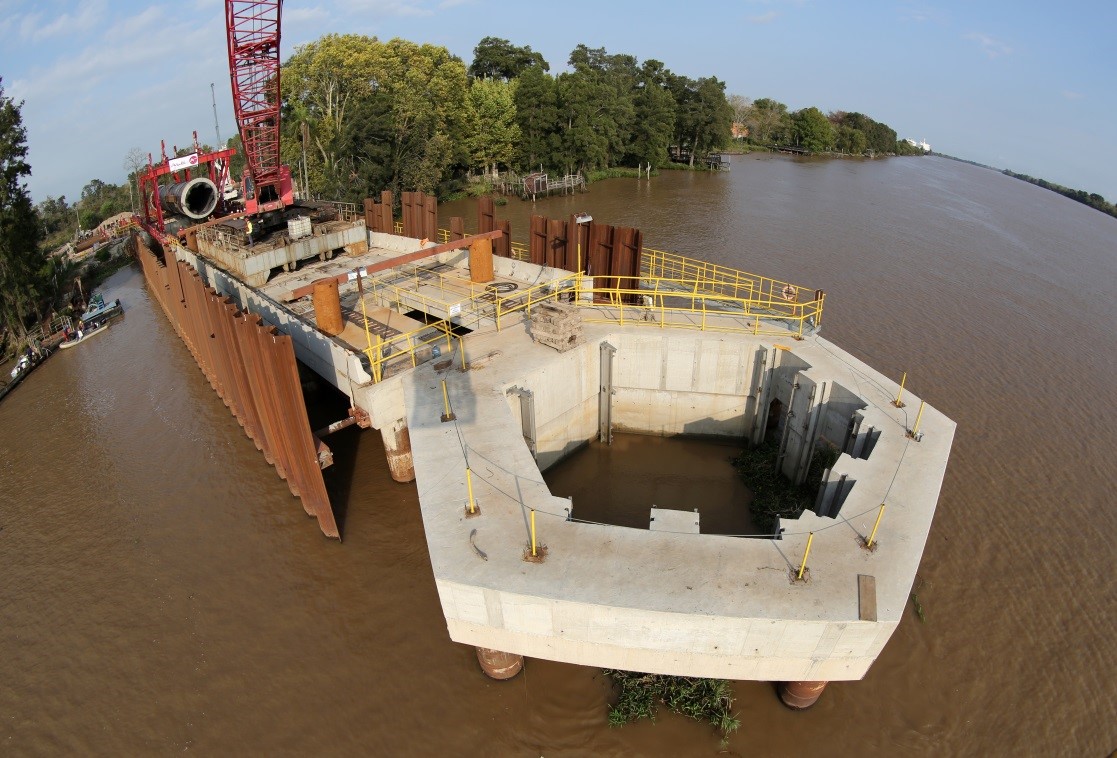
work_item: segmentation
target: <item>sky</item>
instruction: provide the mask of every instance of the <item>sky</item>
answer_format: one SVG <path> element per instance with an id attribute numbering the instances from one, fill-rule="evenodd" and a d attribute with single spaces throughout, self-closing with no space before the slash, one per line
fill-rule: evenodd
<path id="1" fill-rule="evenodd" d="M 725 80 L 727 94 L 779 99 L 793 110 L 813 106 L 825 111 L 859 111 L 894 128 L 901 137 L 928 141 L 935 151 L 1027 174 L 1117 200 L 1117 2 L 1008 2 L 973 0 L 862 2 L 830 0 L 690 0 L 684 3 L 625 0 L 536 2 L 532 0 L 297 0 L 283 4 L 282 59 L 327 33 L 354 33 L 443 45 L 468 64 L 477 41 L 492 35 L 541 52 L 555 74 L 564 70 L 571 50 L 579 44 L 661 61 L 676 74 Z M 126 178 L 125 155 L 134 148 L 159 155 L 160 140 L 185 148 L 196 130 L 201 142 L 216 144 L 213 101 L 222 140 L 235 134 L 224 32 L 224 3 L 219 0 L 135 1 L 0 0 L 0 76 L 5 95 L 22 104 L 33 176 L 27 183 L 35 202 L 63 195 L 73 203 L 91 178 L 119 184 Z"/>

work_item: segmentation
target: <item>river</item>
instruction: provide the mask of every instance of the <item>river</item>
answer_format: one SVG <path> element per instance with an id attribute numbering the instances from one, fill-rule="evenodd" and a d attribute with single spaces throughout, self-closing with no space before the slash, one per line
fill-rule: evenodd
<path id="1" fill-rule="evenodd" d="M 658 721 L 611 729 L 605 722 L 610 685 L 596 669 L 530 659 L 518 678 L 498 684 L 480 674 L 472 649 L 449 641 L 433 583 L 414 486 L 391 482 L 378 433 L 350 429 L 329 438 L 337 460 L 327 480 L 343 522 L 344 544 L 325 540 L 215 395 L 148 293 L 137 266 L 115 273 L 102 290 L 126 305 L 125 318 L 89 344 L 53 357 L 0 404 L 0 750 L 8 755 L 174 753 L 299 755 L 704 756 L 723 750 L 712 728 L 662 711 Z M 558 218 L 583 210 L 603 222 L 641 227 L 647 244 L 827 291 L 823 336 L 908 386 L 959 423 L 953 453 L 917 581 L 925 622 L 912 609 L 863 681 L 832 683 L 813 710 L 785 710 L 768 682 L 733 683 L 741 724 L 723 755 L 1104 755 L 1117 747 L 1117 574 L 1112 570 L 1117 529 L 1117 430 L 1110 416 L 1117 401 L 1117 326 L 1112 291 L 1117 282 L 1117 220 L 1032 185 L 941 157 L 815 161 L 763 155 L 735 157 L 730 173 L 665 172 L 654 179 L 600 181 L 587 194 L 537 201 L 533 211 Z M 522 241 L 533 205 L 514 199 L 496 209 Z M 310 393 L 315 416 L 332 421 L 345 406 L 319 390 Z M 440 216 L 462 215 L 476 226 L 474 203 L 443 204 Z"/>

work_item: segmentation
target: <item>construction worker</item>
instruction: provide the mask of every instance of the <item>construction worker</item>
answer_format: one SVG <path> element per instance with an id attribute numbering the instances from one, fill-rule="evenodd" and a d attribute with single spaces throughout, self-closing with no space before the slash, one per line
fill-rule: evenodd
<path id="1" fill-rule="evenodd" d="M 248 244 L 250 247 L 253 243 L 254 226 L 251 219 L 249 217 L 246 221 L 246 231 Z"/>

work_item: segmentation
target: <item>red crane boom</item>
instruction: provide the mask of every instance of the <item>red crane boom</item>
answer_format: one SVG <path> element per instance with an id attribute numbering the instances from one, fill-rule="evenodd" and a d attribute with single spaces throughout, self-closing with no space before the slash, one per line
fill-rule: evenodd
<path id="1" fill-rule="evenodd" d="M 290 168 L 280 163 L 280 61 L 279 54 L 282 0 L 258 1 L 226 0 L 226 23 L 231 83 L 235 115 L 242 140 L 247 167 L 243 195 L 246 213 L 252 214 L 280 209 L 293 202 Z"/>

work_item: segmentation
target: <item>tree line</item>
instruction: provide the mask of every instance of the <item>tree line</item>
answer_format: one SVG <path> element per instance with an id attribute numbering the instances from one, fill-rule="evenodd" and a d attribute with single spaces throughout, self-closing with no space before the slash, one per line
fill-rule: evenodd
<path id="1" fill-rule="evenodd" d="M 356 201 L 385 189 L 396 191 L 416 189 L 445 196 L 461 189 L 470 174 L 506 169 L 516 171 L 589 172 L 627 166 L 664 166 L 672 144 L 697 157 L 729 142 L 732 117 L 723 82 L 711 76 L 695 79 L 673 73 L 661 62 L 579 45 L 569 54 L 569 71 L 554 75 L 540 53 L 488 36 L 477 45 L 470 66 L 443 47 L 354 35 L 329 35 L 301 47 L 282 67 L 284 161 L 303 168 L 311 194 Z"/>
<path id="2" fill-rule="evenodd" d="M 1018 173 L 1005 169 L 1003 173 L 1010 176 L 1058 193 L 1064 196 L 1115 217 L 1117 217 L 1117 204 L 1110 204 L 1102 195 L 1095 193 L 1088 193 L 1083 190 L 1076 190 L 1054 183 L 1027 175 Z"/>
<path id="3" fill-rule="evenodd" d="M 863 114 L 841 111 L 824 114 L 814 106 L 790 113 L 786 105 L 768 97 L 752 101 L 737 95 L 727 96 L 725 83 L 713 76 L 694 78 L 673 73 L 663 62 L 578 45 L 567 59 L 568 70 L 553 76 L 541 53 L 492 36 L 478 42 L 470 66 L 443 47 L 350 34 L 330 34 L 299 48 L 282 67 L 283 115 L 282 155 L 312 195 L 356 201 L 384 190 L 416 189 L 445 196 L 463 189 L 467 176 L 498 171 L 570 173 L 633 167 L 656 169 L 670 164 L 672 154 L 690 165 L 734 143 L 734 124 L 747 147 L 797 146 L 811 151 L 853 154 L 914 154 L 922 151 L 898 139 L 894 129 Z"/>
<path id="4" fill-rule="evenodd" d="M 125 158 L 124 166 L 130 173 L 128 182 L 117 185 L 94 179 L 85 185 L 78 200 L 71 204 L 64 196 L 47 198 L 34 206 L 25 183 L 32 170 L 27 160 L 27 133 L 22 121 L 21 104 L 4 95 L 3 80 L 0 76 L 0 348 L 25 342 L 29 327 L 43 321 L 58 309 L 65 308 L 74 292 L 76 277 L 88 275 L 86 267 L 51 253 L 77 239 L 79 230 L 90 231 L 107 218 L 133 209 L 134 178 L 139 168 L 146 164 L 146 158 L 136 147 Z"/>
<path id="5" fill-rule="evenodd" d="M 923 152 L 920 148 L 898 139 L 894 129 L 863 114 L 856 112 L 835 111 L 825 114 L 816 107 L 808 107 L 791 113 L 785 104 L 770 98 L 762 98 L 752 101 L 737 94 L 729 98 L 734 114 L 734 122 L 745 131 L 744 140 L 747 144 L 768 147 L 798 147 L 817 153 L 835 152 L 850 155 L 917 155 Z"/>

